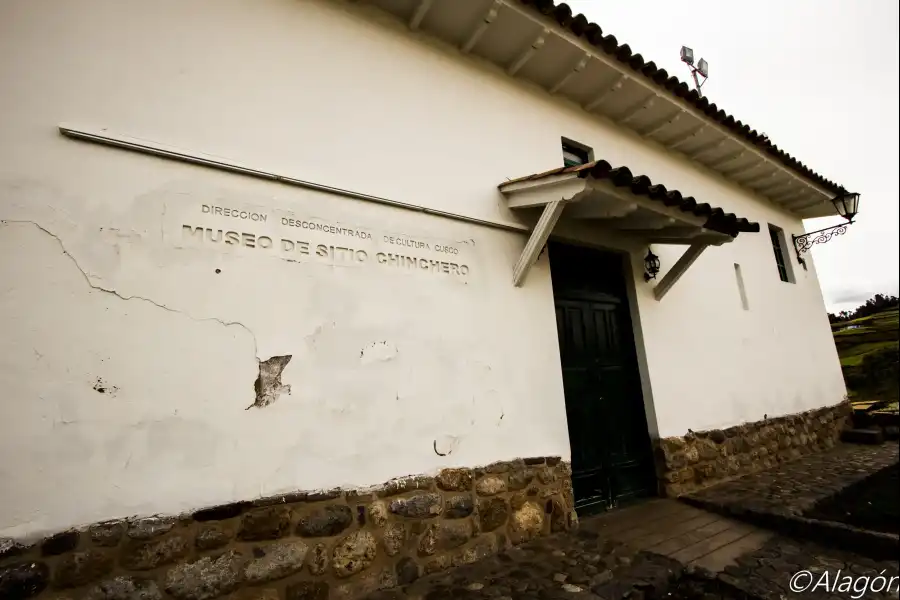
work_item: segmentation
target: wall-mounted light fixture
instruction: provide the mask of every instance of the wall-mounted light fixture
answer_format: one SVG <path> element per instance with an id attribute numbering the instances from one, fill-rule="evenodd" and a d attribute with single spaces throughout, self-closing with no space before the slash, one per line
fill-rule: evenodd
<path id="1" fill-rule="evenodd" d="M 803 265 L 804 261 L 801 255 L 809 251 L 813 245 L 826 243 L 836 235 L 843 235 L 857 214 L 860 194 L 847 192 L 843 192 L 831 200 L 838 214 L 848 221 L 842 224 L 800 235 L 792 235 L 793 241 L 798 260 Z"/>
<path id="2" fill-rule="evenodd" d="M 646 282 L 655 279 L 660 269 L 660 262 L 658 257 L 648 248 L 648 252 L 644 259 L 644 263 L 645 269 L 644 278 Z"/>

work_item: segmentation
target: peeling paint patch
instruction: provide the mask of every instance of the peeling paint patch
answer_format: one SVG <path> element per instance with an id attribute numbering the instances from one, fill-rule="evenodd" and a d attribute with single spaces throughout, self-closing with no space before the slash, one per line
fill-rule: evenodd
<path id="1" fill-rule="evenodd" d="M 110 385 L 101 378 L 97 377 L 93 384 L 92 388 L 97 392 L 103 394 L 108 394 L 114 397 L 119 388 L 116 386 Z"/>
<path id="2" fill-rule="evenodd" d="M 248 409 L 254 407 L 262 408 L 275 402 L 282 393 L 291 394 L 291 385 L 282 385 L 281 378 L 282 372 L 291 359 L 293 355 L 274 356 L 265 361 L 259 361 L 259 375 L 256 380 L 254 386 L 256 397 L 255 401 Z"/>
<path id="3" fill-rule="evenodd" d="M 360 359 L 363 364 L 369 364 L 373 362 L 382 362 L 391 360 L 397 356 L 398 352 L 397 347 L 385 341 L 374 342 L 364 347 L 360 352 Z"/>

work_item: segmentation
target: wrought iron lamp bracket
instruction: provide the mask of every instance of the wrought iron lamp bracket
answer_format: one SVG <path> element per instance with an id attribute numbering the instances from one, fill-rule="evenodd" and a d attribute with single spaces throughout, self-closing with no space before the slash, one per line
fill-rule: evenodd
<path id="1" fill-rule="evenodd" d="M 802 264 L 806 264 L 802 255 L 808 252 L 813 245 L 826 243 L 831 240 L 834 236 L 846 233 L 848 226 L 854 222 L 852 220 L 845 223 L 800 235 L 792 235 L 793 242 L 798 261 Z"/>

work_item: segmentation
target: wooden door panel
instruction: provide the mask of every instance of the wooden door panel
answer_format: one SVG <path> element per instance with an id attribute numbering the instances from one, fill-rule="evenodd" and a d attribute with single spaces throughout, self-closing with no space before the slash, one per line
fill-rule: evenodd
<path id="1" fill-rule="evenodd" d="M 573 484 L 577 508 L 589 510 L 608 507 L 625 500 L 652 492 L 655 484 L 652 461 L 629 316 L 624 296 L 617 297 L 613 294 L 579 291 L 571 293 L 555 288 L 557 326 L 572 456 Z"/>

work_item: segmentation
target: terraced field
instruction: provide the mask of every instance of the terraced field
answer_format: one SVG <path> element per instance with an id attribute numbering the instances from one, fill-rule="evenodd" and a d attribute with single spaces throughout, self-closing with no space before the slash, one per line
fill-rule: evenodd
<path id="1" fill-rule="evenodd" d="M 900 353 L 900 316 L 896 307 L 876 314 L 849 321 L 832 323 L 832 330 L 839 355 L 847 386 L 854 400 L 871 400 L 896 401 L 900 398 L 898 360 Z M 892 407 L 896 410 L 896 404 Z"/>

